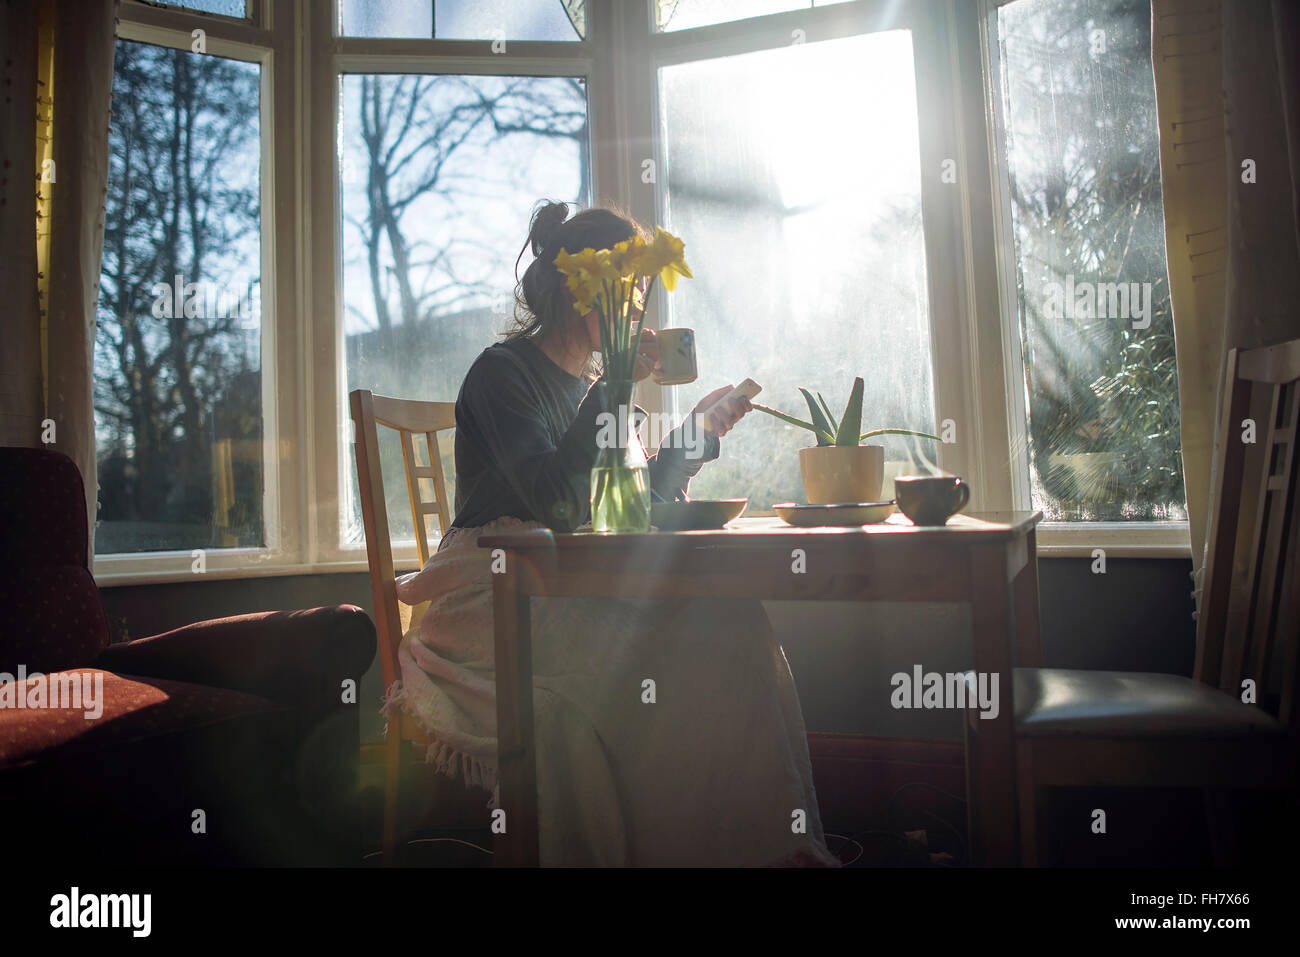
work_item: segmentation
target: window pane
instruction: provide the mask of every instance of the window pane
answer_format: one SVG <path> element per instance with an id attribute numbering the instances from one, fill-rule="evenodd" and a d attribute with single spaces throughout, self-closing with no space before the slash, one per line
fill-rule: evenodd
<path id="1" fill-rule="evenodd" d="M 1021 0 L 998 9 L 1019 303 L 1026 371 L 1033 501 L 1050 520 L 1186 520 L 1181 464 L 1177 377 L 1165 255 L 1156 116 L 1150 58 L 1150 6 L 1143 0 Z"/>
<path id="2" fill-rule="evenodd" d="M 116 48 L 108 189 L 94 362 L 100 510 L 95 543 L 99 554 L 264 544 L 260 324 L 259 69 L 257 65 L 120 40 Z"/>
<path id="3" fill-rule="evenodd" d="M 246 18 L 247 14 L 244 0 L 167 0 L 166 5 L 168 6 L 184 8 L 196 11 L 216 14 L 241 19 Z"/>
<path id="4" fill-rule="evenodd" d="M 344 36 L 370 37 L 481 40 L 555 41 L 577 41 L 585 36 L 585 0 L 431 0 L 341 0 L 339 31 Z"/>
<path id="5" fill-rule="evenodd" d="M 764 389 L 758 401 L 806 420 L 808 412 L 797 388 L 820 391 L 837 416 L 844 410 L 855 375 L 866 379 L 863 430 L 888 426 L 935 432 L 926 277 L 922 232 L 918 132 L 910 33 L 894 31 L 668 67 L 659 72 L 667 153 L 666 205 L 670 228 L 686 242 L 686 258 L 695 275 L 670 294 L 671 325 L 696 328 L 700 380 L 677 390 L 683 412 L 713 388 L 752 376 Z M 766 510 L 774 501 L 804 501 L 797 450 L 814 442 L 812 434 L 756 412 L 723 440 L 724 454 L 691 482 L 693 498 L 750 496 L 752 510 Z M 935 442 L 883 438 L 893 475 L 912 457 L 935 460 Z M 848 100 L 855 104 L 851 121 L 843 110 Z"/>
<path id="6" fill-rule="evenodd" d="M 654 0 L 658 28 L 666 32 L 746 19 L 768 14 L 808 8 L 830 6 L 846 0 Z"/>
<path id="7" fill-rule="evenodd" d="M 533 205 L 542 197 L 586 203 L 589 192 L 587 104 L 584 80 L 563 77 L 423 76 L 352 75 L 341 78 L 340 164 L 342 179 L 346 387 L 417 400 L 454 401 L 471 362 L 512 323 L 515 261 L 524 242 Z M 380 448 L 393 538 L 410 540 L 413 534 L 399 447 L 395 439 Z M 363 542 L 352 448 L 345 449 L 347 499 L 341 513 L 343 543 Z M 452 446 L 449 440 L 442 449 L 450 476 Z"/>

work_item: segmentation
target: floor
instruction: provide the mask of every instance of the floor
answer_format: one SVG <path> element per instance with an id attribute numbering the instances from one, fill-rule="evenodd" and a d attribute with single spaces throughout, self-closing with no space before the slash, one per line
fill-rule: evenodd
<path id="1" fill-rule="evenodd" d="M 878 741 L 864 752 L 862 742 L 845 737 L 825 738 L 810 735 L 823 827 L 829 849 L 848 867 L 968 867 L 964 789 L 958 755 L 890 743 L 883 753 Z M 1212 867 L 1202 793 L 1193 789 L 1147 790 L 1066 789 L 1048 792 L 1040 814 L 1044 837 L 1042 864 L 1071 867 Z M 492 865 L 490 829 L 479 824 L 487 793 L 469 794 L 458 784 L 418 766 L 411 789 L 427 808 L 439 808 L 438 814 L 426 813 L 405 850 L 405 864 L 414 867 L 475 867 Z M 1300 849 L 1300 836 L 1291 824 L 1294 795 L 1255 792 L 1234 797 L 1234 817 L 1242 864 L 1253 865 L 1293 860 Z M 364 792 L 369 853 L 364 864 L 379 867 L 378 839 L 383 779 L 371 763 Z M 1105 811 L 1105 830 L 1097 828 L 1098 810 Z M 459 826 L 436 826 L 451 821 Z"/>

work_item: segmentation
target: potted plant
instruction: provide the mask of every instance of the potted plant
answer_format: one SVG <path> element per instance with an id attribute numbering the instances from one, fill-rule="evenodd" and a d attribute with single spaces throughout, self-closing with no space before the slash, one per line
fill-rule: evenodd
<path id="1" fill-rule="evenodd" d="M 809 408 L 811 421 L 806 421 L 757 403 L 752 403 L 753 407 L 791 424 L 810 430 L 814 433 L 818 444 L 800 450 L 800 465 L 806 496 L 810 504 L 831 504 L 875 502 L 880 500 L 884 473 L 884 450 L 882 446 L 860 444 L 866 439 L 885 434 L 909 435 L 938 440 L 938 436 L 914 430 L 881 428 L 861 433 L 864 379 L 856 377 L 844 414 L 838 421 L 819 392 L 815 401 L 808 389 L 799 389 Z"/>

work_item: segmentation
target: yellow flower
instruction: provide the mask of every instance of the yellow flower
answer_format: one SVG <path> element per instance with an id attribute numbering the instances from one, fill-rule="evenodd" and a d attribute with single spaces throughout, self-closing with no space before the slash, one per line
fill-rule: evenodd
<path id="1" fill-rule="evenodd" d="M 635 274 L 639 250 L 644 244 L 640 237 L 634 237 L 628 240 L 615 244 L 611 251 L 611 265 L 621 276 L 626 278 Z"/>
<path id="2" fill-rule="evenodd" d="M 620 268 L 614 261 L 613 251 L 609 249 L 601 249 L 599 250 L 584 250 L 581 256 L 591 252 L 591 265 L 587 267 L 593 279 L 603 283 L 617 283 L 622 276 Z"/>
<path id="3" fill-rule="evenodd" d="M 599 284 L 593 282 L 588 275 L 584 274 L 572 275 L 566 278 L 566 286 L 574 297 L 575 310 L 581 315 L 585 315 L 593 309 L 596 299 L 603 293 Z"/>
<path id="4" fill-rule="evenodd" d="M 626 317 L 632 309 L 640 313 L 640 303 L 634 303 L 629 310 L 629 300 L 637 298 L 633 290 L 639 278 L 658 276 L 667 290 L 673 291 L 680 275 L 691 278 L 692 274 L 684 259 L 684 245 L 682 241 L 661 228 L 657 228 L 653 240 L 647 241 L 638 236 L 621 242 L 608 249 L 586 248 L 577 253 L 559 252 L 554 259 L 555 266 L 566 278 L 566 285 L 575 298 L 575 307 L 581 315 L 598 307 L 604 315 L 608 310 Z M 611 294 L 617 302 L 609 303 L 604 300 Z"/>
<path id="5" fill-rule="evenodd" d="M 604 295 L 606 283 L 618 281 L 618 273 L 612 264 L 610 250 L 597 250 L 589 248 L 573 254 L 562 250 L 556 255 L 554 262 L 559 272 L 566 277 L 566 286 L 575 298 L 575 308 L 581 315 L 600 305 L 600 301 Z"/>
<path id="6" fill-rule="evenodd" d="M 565 250 L 561 249 L 554 258 L 554 264 L 561 273 L 567 276 L 573 276 L 580 267 L 577 255 L 569 253 Z"/>
<path id="7" fill-rule="evenodd" d="M 589 271 L 584 264 L 588 260 L 580 254 L 571 254 L 561 249 L 554 259 L 557 270 L 566 277 L 566 286 L 575 299 L 575 308 L 581 315 L 590 311 L 599 292 L 599 284 L 593 282 Z"/>
<path id="8" fill-rule="evenodd" d="M 620 257 L 620 265 L 624 276 L 631 280 L 651 274 L 646 262 L 646 256 L 650 246 L 638 236 L 626 244 L 627 248 Z"/>
<path id="9" fill-rule="evenodd" d="M 657 226 L 653 241 L 645 245 L 639 257 L 638 272 L 645 275 L 658 275 L 665 288 L 670 292 L 674 289 L 679 275 L 692 279 L 692 274 L 684 259 L 684 244 L 681 240 Z"/>

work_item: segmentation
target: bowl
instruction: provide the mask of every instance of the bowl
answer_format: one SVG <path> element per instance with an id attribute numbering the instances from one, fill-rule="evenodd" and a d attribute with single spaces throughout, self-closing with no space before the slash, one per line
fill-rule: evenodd
<path id="1" fill-rule="evenodd" d="M 674 531 L 720 529 L 741 515 L 747 506 L 748 498 L 724 500 L 695 500 L 680 502 L 658 502 L 651 505 L 651 524 L 662 531 Z"/>

